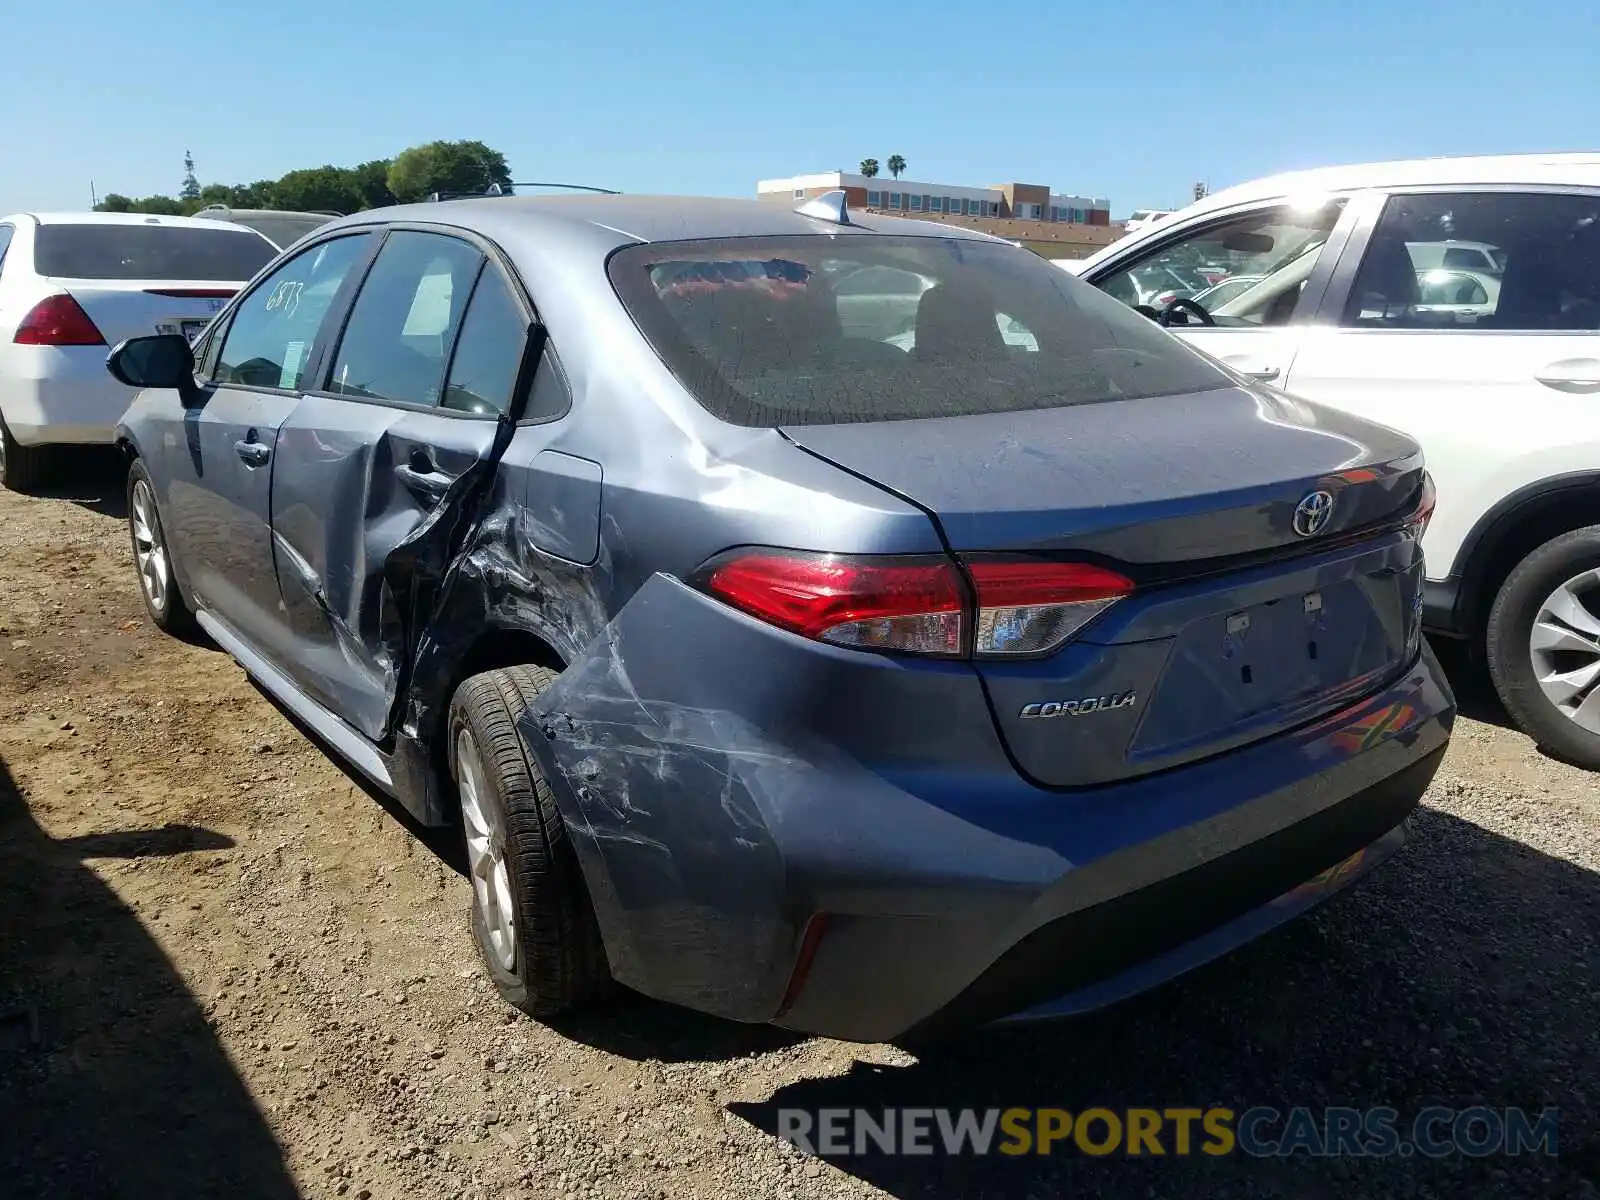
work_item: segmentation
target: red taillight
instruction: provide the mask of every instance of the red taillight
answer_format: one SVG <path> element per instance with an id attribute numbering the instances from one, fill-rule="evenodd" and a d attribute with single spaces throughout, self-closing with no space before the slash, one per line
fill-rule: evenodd
<path id="1" fill-rule="evenodd" d="M 36 304 L 23 318 L 14 335 L 14 342 L 18 344 L 49 346 L 104 345 L 104 340 L 100 332 L 75 299 L 69 294 L 62 293 L 50 296 Z"/>
<path id="2" fill-rule="evenodd" d="M 961 653 L 966 591 L 954 563 L 943 556 L 893 559 L 855 559 L 834 555 L 781 551 L 735 551 L 709 563 L 701 575 L 705 589 L 731 605 L 772 624 L 812 638 L 856 648 L 950 655 Z"/>
<path id="3" fill-rule="evenodd" d="M 969 589 L 960 567 L 948 557 L 863 558 L 792 551 L 754 549 L 729 552 L 711 561 L 697 576 L 701 588 L 752 616 L 804 636 L 857 649 L 952 656 L 971 654 L 982 657 L 1032 655 L 1056 649 L 1092 619 L 1134 588 L 1132 582 L 1118 573 L 1093 565 L 983 556 L 966 563 L 977 604 L 969 604 Z"/>
<path id="4" fill-rule="evenodd" d="M 1056 648 L 1112 604 L 1134 590 L 1132 581 L 1116 572 L 1092 564 L 976 558 L 967 565 L 979 598 L 973 650 L 977 656 L 1038 654 Z"/>
<path id="5" fill-rule="evenodd" d="M 203 298 L 226 299 L 235 295 L 236 289 L 230 288 L 144 288 L 146 294 L 177 298 Z"/>
<path id="6" fill-rule="evenodd" d="M 1430 475 L 1424 473 L 1422 491 L 1417 505 L 1406 523 L 1406 529 L 1419 540 L 1423 537 L 1436 507 L 1436 489 Z"/>

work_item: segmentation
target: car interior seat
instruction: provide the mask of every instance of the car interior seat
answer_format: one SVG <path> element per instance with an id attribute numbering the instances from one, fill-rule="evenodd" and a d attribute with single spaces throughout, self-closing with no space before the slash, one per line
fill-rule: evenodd
<path id="1" fill-rule="evenodd" d="M 1413 307 L 1420 303 L 1417 269 L 1406 246 L 1406 236 L 1396 233 L 1376 239 L 1369 249 L 1358 276 L 1347 309 L 1347 319 L 1356 324 L 1375 323 L 1386 325 L 1409 324 Z"/>
<path id="2" fill-rule="evenodd" d="M 918 304 L 912 356 L 919 361 L 953 362 L 994 360 L 1006 357 L 1006 346 L 991 306 L 972 293 L 952 291 L 947 285 L 937 284 L 923 293 Z"/>

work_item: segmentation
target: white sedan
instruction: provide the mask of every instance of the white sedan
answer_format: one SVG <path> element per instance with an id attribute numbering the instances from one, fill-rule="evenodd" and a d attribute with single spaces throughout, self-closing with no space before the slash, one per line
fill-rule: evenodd
<path id="1" fill-rule="evenodd" d="M 17 214 L 0 220 L 0 485 L 24 491 L 44 483 L 50 447 L 62 444 L 108 444 L 133 392 L 110 378 L 104 365 L 109 348 L 128 337 L 171 332 L 195 336 L 234 293 L 277 254 L 275 246 L 261 234 L 236 224 L 180 217 L 106 213 Z"/>

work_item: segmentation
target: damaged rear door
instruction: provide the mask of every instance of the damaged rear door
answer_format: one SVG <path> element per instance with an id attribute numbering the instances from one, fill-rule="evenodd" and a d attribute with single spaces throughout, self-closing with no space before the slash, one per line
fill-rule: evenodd
<path id="1" fill-rule="evenodd" d="M 485 248 L 463 236 L 408 228 L 390 231 L 357 295 L 318 390 L 306 395 L 281 429 L 271 495 L 277 574 L 294 643 L 289 668 L 303 689 L 371 740 L 384 738 L 417 632 L 471 513 L 470 497 L 509 432 L 508 413 L 525 351 L 530 316 Z"/>

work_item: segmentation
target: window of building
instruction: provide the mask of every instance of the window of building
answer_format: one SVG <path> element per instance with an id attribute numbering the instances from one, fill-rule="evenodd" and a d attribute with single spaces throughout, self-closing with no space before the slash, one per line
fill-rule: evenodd
<path id="1" fill-rule="evenodd" d="M 869 190 L 867 194 L 867 204 L 874 207 L 879 206 L 881 196 L 880 192 Z"/>
<path id="2" fill-rule="evenodd" d="M 897 208 L 901 207 L 901 193 L 890 193 L 890 208 Z"/>
<path id="3" fill-rule="evenodd" d="M 920 210 L 922 207 L 922 197 L 919 195 L 913 195 L 910 199 L 910 203 L 909 207 L 913 210 Z"/>

